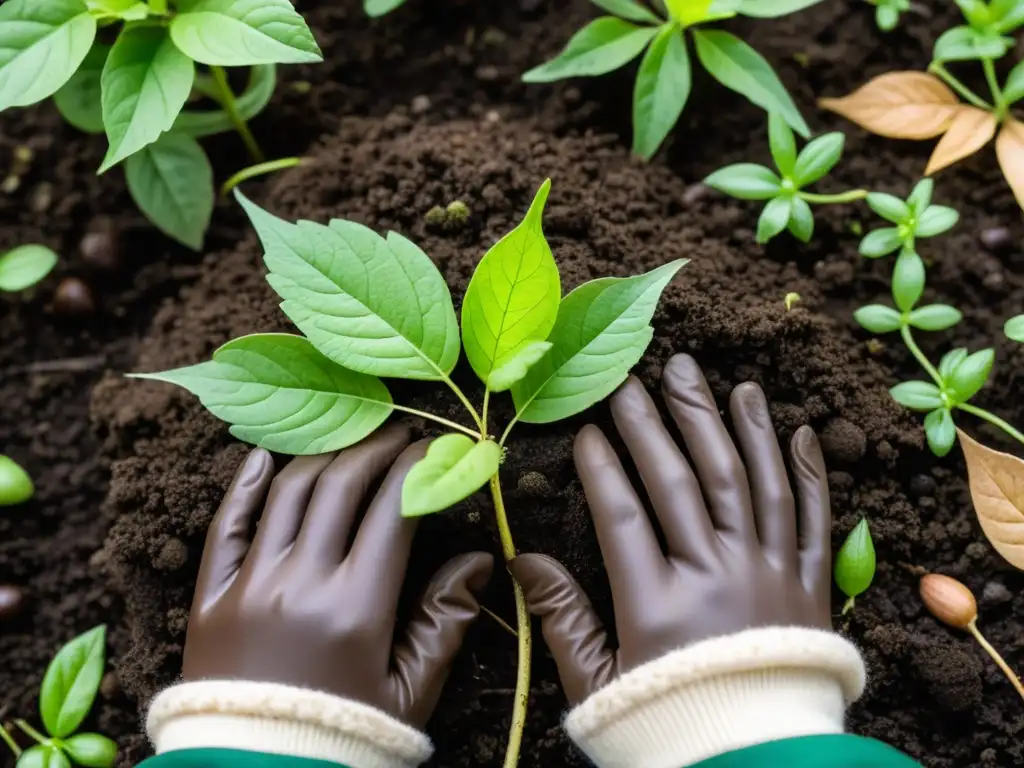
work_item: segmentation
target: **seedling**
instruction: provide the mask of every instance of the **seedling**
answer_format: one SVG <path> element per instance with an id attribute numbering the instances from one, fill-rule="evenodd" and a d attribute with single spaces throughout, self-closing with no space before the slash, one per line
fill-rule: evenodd
<path id="1" fill-rule="evenodd" d="M 784 305 L 787 311 L 791 311 L 795 304 L 802 300 L 801 294 L 794 292 L 788 292 L 784 298 Z"/>
<path id="2" fill-rule="evenodd" d="M 876 7 L 876 23 L 879 29 L 886 32 L 894 30 L 899 24 L 900 16 L 911 9 L 911 4 L 910 0 L 867 0 Z"/>
<path id="3" fill-rule="evenodd" d="M 8 0 L 0 6 L 0 110 L 34 104 L 52 96 L 58 110 L 70 124 L 87 133 L 106 133 L 110 146 L 98 172 L 102 173 L 123 162 L 129 192 L 144 215 L 165 234 L 193 249 L 200 250 L 214 205 L 213 173 L 208 159 L 196 139 L 234 129 L 239 133 L 256 163 L 265 159 L 247 123 L 268 104 L 276 83 L 275 64 L 319 62 L 323 57 L 310 31 L 289 0 L 116 0 Z M 237 98 L 230 85 L 225 67 L 252 67 L 248 89 Z M 182 111 L 192 94 L 204 95 L 219 106 L 218 111 Z M 97 40 L 98 30 L 121 26 L 111 46 Z"/>
<path id="4" fill-rule="evenodd" d="M 263 243 L 270 284 L 282 299 L 282 310 L 305 335 L 257 334 L 232 340 L 216 351 L 211 362 L 169 371 L 134 376 L 173 383 L 193 392 L 213 415 L 229 423 L 234 437 L 280 453 L 300 455 L 336 451 L 364 439 L 397 410 L 439 423 L 453 432 L 437 439 L 408 475 L 403 489 L 402 515 L 417 516 L 445 510 L 489 483 L 504 557 L 513 559 L 515 551 L 497 471 L 516 423 L 551 423 L 578 414 L 612 393 L 642 356 L 653 336 L 651 320 L 661 293 L 685 261 L 673 261 L 646 274 L 628 278 L 604 278 L 585 283 L 562 298 L 558 268 L 541 226 L 551 182 L 543 183 L 523 221 L 484 255 L 473 275 L 462 304 L 461 330 L 447 285 L 430 258 L 412 242 L 391 231 L 385 238 L 355 222 L 333 219 L 327 227 L 304 220 L 294 224 L 280 220 L 235 192 Z M 443 382 L 466 408 L 472 426 L 394 403 L 382 377 Z M 519 665 L 506 767 L 517 764 L 529 691 L 531 626 L 522 590 L 515 586 Z M 479 410 L 451 378 L 462 349 L 485 388 Z M 510 390 L 516 412 L 499 436 L 488 418 L 492 395 Z"/>
<path id="5" fill-rule="evenodd" d="M 1008 320 L 1004 327 L 1004 330 L 1007 337 L 1014 341 L 1024 343 L 1024 315 L 1019 315 Z"/>
<path id="6" fill-rule="evenodd" d="M 35 244 L 19 246 L 0 256 L 0 292 L 16 292 L 24 290 L 38 283 L 50 273 L 58 261 L 58 255 L 46 246 Z"/>
<path id="7" fill-rule="evenodd" d="M 0 507 L 18 505 L 31 499 L 34 494 L 34 487 L 30 477 L 25 470 L 12 459 L 0 453 Z"/>
<path id="8" fill-rule="evenodd" d="M 676 124 L 689 98 L 692 80 L 687 38 L 692 38 L 699 63 L 722 85 L 739 93 L 768 112 L 777 112 L 800 136 L 809 137 L 810 130 L 773 68 L 759 53 L 736 36 L 721 30 L 698 28 L 705 24 L 739 15 L 764 18 L 779 17 L 815 4 L 821 0 L 664 0 L 658 13 L 636 0 L 590 0 L 595 5 L 613 15 L 598 18 L 576 33 L 556 58 L 523 74 L 526 83 L 546 83 L 573 77 L 599 76 L 623 67 L 646 50 L 636 78 L 633 103 L 633 152 L 646 160 L 653 156 Z"/>
<path id="9" fill-rule="evenodd" d="M 18 768 L 70 768 L 72 763 L 89 768 L 111 768 L 116 757 L 117 744 L 101 734 L 76 732 L 92 707 L 104 672 L 105 658 L 106 626 L 100 625 L 72 640 L 60 649 L 47 668 L 40 689 L 40 712 L 45 734 L 41 733 L 23 719 L 14 720 L 15 725 L 38 744 L 22 751 L 7 731 L 0 724 L 0 737 L 15 754 Z"/>
<path id="10" fill-rule="evenodd" d="M 917 183 L 906 201 L 887 193 L 871 192 L 865 199 L 872 210 L 891 225 L 873 230 L 862 239 L 859 249 L 860 255 L 873 259 L 889 255 L 897 251 L 915 251 L 918 238 L 930 238 L 946 232 L 959 222 L 959 213 L 951 207 L 931 204 L 934 186 L 932 179 L 923 179 Z"/>
<path id="11" fill-rule="evenodd" d="M 863 517 L 847 537 L 836 556 L 834 568 L 835 583 L 848 598 L 842 610 L 844 616 L 854 607 L 855 598 L 867 590 L 874 578 L 876 567 L 876 556 L 868 522 Z"/>

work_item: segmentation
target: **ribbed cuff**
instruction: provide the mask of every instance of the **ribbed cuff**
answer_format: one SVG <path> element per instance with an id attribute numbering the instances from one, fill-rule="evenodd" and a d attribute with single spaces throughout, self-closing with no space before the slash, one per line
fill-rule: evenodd
<path id="1" fill-rule="evenodd" d="M 722 753 L 773 740 L 810 735 L 842 733 L 846 704 L 862 695 L 865 682 L 865 668 L 857 648 L 835 633 L 812 629 L 775 627 L 749 630 L 700 642 L 638 667 L 589 697 L 569 714 L 564 724 L 569 735 L 599 768 L 682 768 Z"/>
<path id="2" fill-rule="evenodd" d="M 426 735 L 373 707 L 318 691 L 277 684 L 242 681 L 200 681 L 177 685 L 163 691 L 152 701 L 147 718 L 147 731 L 157 753 L 196 748 L 227 748 L 326 760 L 353 768 L 415 768 L 430 757 L 434 748 Z"/>

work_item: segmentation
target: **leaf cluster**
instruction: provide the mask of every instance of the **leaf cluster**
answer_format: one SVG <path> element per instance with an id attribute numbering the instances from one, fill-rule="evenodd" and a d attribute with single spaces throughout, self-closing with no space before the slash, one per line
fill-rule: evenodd
<path id="1" fill-rule="evenodd" d="M 934 185 L 932 179 L 922 179 L 915 187 L 907 199 L 903 200 L 890 194 L 874 192 L 867 194 L 866 201 L 872 210 L 891 225 L 873 230 L 864 237 L 859 247 L 859 253 L 868 258 L 879 258 L 897 251 L 915 251 L 916 239 L 934 237 L 951 229 L 959 220 L 959 213 L 951 207 L 931 204 Z"/>
<path id="2" fill-rule="evenodd" d="M 100 174 L 123 162 L 129 190 L 140 210 L 164 233 L 192 248 L 199 250 L 214 207 L 213 172 L 196 138 L 233 129 L 236 121 L 250 119 L 267 105 L 275 83 L 274 64 L 315 62 L 323 59 L 309 28 L 288 0 L 174 0 L 173 6 L 162 0 L 7 0 L 0 8 L 0 110 L 34 104 L 50 97 L 68 122 L 85 132 L 106 134 L 109 147 L 99 170 Z M 217 86 L 218 67 L 255 66 L 247 91 L 236 101 Z M 216 112 L 186 112 L 182 109 L 193 95 L 207 96 L 221 106 Z M 98 39 L 100 29 L 121 25 L 111 46 Z"/>
<path id="3" fill-rule="evenodd" d="M 992 0 L 986 3 L 982 0 L 955 0 L 967 23 L 952 28 L 943 33 L 936 41 L 933 52 L 933 60 L 939 62 L 989 59 L 996 60 L 1002 57 L 1014 47 L 1014 40 L 1009 34 L 1024 25 L 1024 4 L 1017 0 Z"/>
<path id="4" fill-rule="evenodd" d="M 458 432 L 438 439 L 407 477 L 402 514 L 419 515 L 439 511 L 471 494 L 497 473 L 506 439 L 515 422 L 546 423 L 571 417 L 611 394 L 641 357 L 654 334 L 650 322 L 663 289 L 685 262 L 675 261 L 642 275 L 626 278 L 601 278 L 581 285 L 562 298 L 559 272 L 541 225 L 551 181 L 544 182 L 523 221 L 484 255 L 474 272 L 462 304 L 461 325 L 444 278 L 425 252 L 394 231 L 383 236 L 355 222 L 334 219 L 326 226 L 307 221 L 289 224 L 235 192 L 261 239 L 270 285 L 282 299 L 282 310 L 304 335 L 258 334 L 235 339 L 216 351 L 211 362 L 139 377 L 171 382 L 193 392 L 213 415 L 229 423 L 234 437 L 281 453 L 297 455 L 336 451 L 367 437 L 397 409 L 437 421 Z M 474 422 L 475 429 L 395 404 L 383 378 L 442 382 L 454 391 Z M 480 412 L 450 378 L 462 351 L 486 390 Z M 516 413 L 499 440 L 489 432 L 487 415 L 491 393 L 510 391 Z"/>
<path id="5" fill-rule="evenodd" d="M 18 292 L 31 287 L 45 278 L 56 265 L 58 258 L 57 254 L 47 247 L 39 244 L 25 244 L 0 255 L 0 292 Z"/>
<path id="6" fill-rule="evenodd" d="M 761 18 L 779 17 L 815 4 L 821 0 L 664 0 L 660 14 L 637 0 L 590 0 L 609 14 L 593 21 L 575 34 L 557 57 L 523 74 L 524 83 L 546 83 L 568 78 L 603 75 L 623 67 L 643 53 L 635 83 L 633 101 L 633 152 L 646 159 L 652 157 L 680 118 L 692 88 L 692 65 L 688 41 L 692 41 L 698 62 L 718 83 L 740 94 L 768 112 L 777 113 L 805 139 L 811 132 L 796 106 L 769 63 L 759 53 L 735 35 L 722 30 L 699 28 L 703 24 L 740 15 Z"/>

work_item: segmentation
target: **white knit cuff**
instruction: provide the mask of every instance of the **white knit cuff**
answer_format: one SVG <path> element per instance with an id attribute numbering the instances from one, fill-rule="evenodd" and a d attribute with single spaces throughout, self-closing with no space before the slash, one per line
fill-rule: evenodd
<path id="1" fill-rule="evenodd" d="M 196 748 L 228 748 L 325 760 L 353 768 L 414 768 L 431 757 L 433 746 L 426 735 L 373 707 L 322 692 L 273 683 L 213 680 L 183 683 L 165 690 L 155 697 L 148 712 L 147 731 L 157 753 Z"/>
<path id="2" fill-rule="evenodd" d="M 682 768 L 723 753 L 768 741 L 807 735 L 842 733 L 846 704 L 859 698 L 865 686 L 865 668 L 857 648 L 833 632 L 803 628 L 774 627 L 749 630 L 696 643 L 638 667 L 589 697 L 569 713 L 564 725 L 570 736 L 599 768 Z"/>

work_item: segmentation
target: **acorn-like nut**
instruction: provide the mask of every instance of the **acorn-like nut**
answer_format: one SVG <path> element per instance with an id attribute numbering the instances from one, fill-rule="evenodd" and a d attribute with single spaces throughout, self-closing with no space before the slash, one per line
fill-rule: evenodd
<path id="1" fill-rule="evenodd" d="M 92 292 L 88 285 L 79 278 L 67 277 L 62 280 L 57 287 L 54 296 L 54 308 L 57 313 L 68 316 L 83 315 L 92 313 L 96 307 Z"/>
<path id="2" fill-rule="evenodd" d="M 978 616 L 977 602 L 971 591 L 959 581 L 948 576 L 937 574 L 928 574 L 921 578 L 919 587 L 921 597 L 926 607 L 937 619 L 950 626 L 961 629 L 967 629 Z"/>

